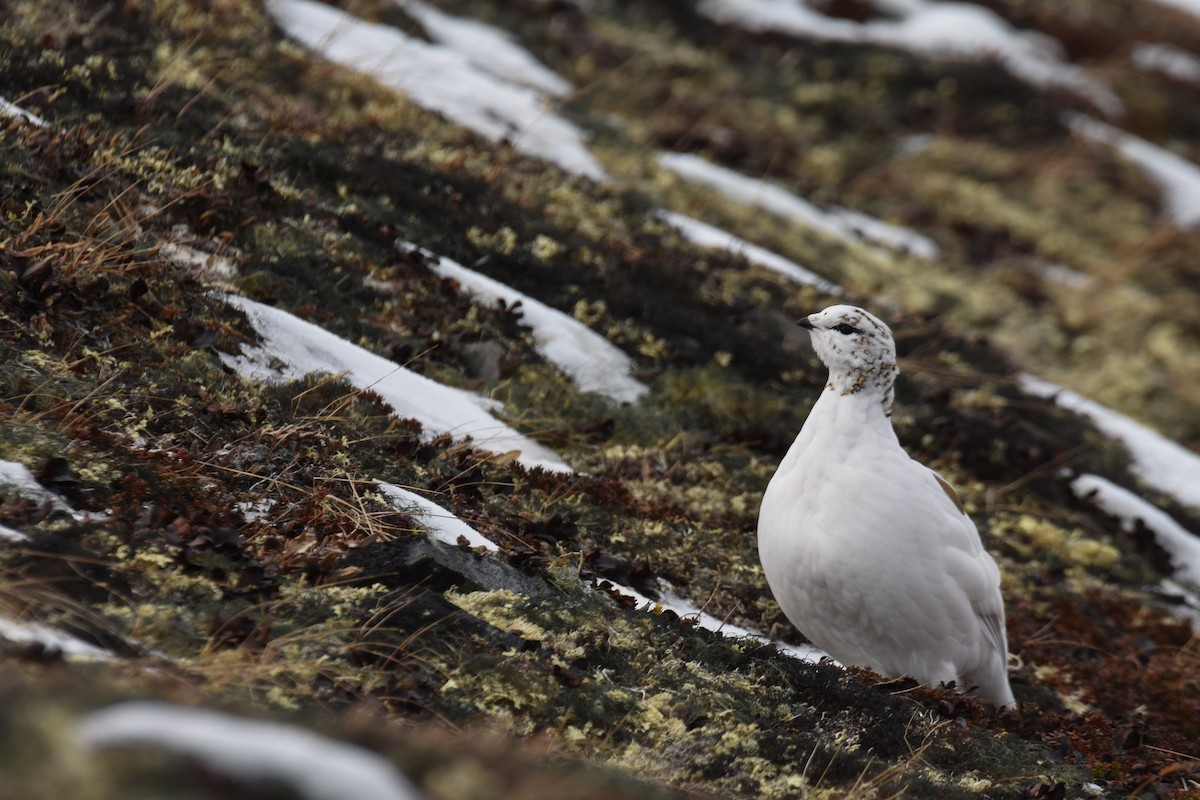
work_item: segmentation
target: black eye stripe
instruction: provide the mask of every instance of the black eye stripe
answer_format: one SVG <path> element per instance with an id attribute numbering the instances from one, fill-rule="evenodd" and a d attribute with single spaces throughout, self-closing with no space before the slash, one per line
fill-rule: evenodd
<path id="1" fill-rule="evenodd" d="M 854 327 L 846 323 L 840 323 L 832 327 L 833 330 L 845 335 L 848 335 L 856 333 L 863 333 L 860 329 Z"/>

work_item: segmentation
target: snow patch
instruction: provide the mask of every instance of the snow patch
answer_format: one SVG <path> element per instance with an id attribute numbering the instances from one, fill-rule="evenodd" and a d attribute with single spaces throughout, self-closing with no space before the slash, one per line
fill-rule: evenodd
<path id="1" fill-rule="evenodd" d="M 841 287 L 775 253 L 708 224 L 680 214 L 660 209 L 656 215 L 675 229 L 688 240 L 703 247 L 725 250 L 734 255 L 743 256 L 748 261 L 776 272 L 800 284 L 813 286 L 831 295 L 842 295 Z"/>
<path id="2" fill-rule="evenodd" d="M 566 374 L 581 390 L 596 392 L 618 402 L 634 403 L 649 391 L 648 387 L 631 377 L 632 361 L 626 354 L 603 337 L 572 317 L 491 278 L 469 269 L 456 262 L 409 243 L 397 242 L 398 247 L 415 249 L 426 259 L 431 270 L 443 277 L 457 281 L 468 294 L 487 302 L 502 301 L 509 305 L 520 303 L 522 308 L 522 324 L 532 328 L 536 350 Z"/>
<path id="3" fill-rule="evenodd" d="M 1033 271 L 1044 279 L 1071 289 L 1082 289 L 1092 284 L 1093 280 L 1089 275 L 1056 262 L 1052 262 L 1039 259 L 1034 259 L 1031 264 Z"/>
<path id="4" fill-rule="evenodd" d="M 1200 0 L 1154 0 L 1160 5 L 1171 7 L 1196 17 L 1200 19 Z"/>
<path id="5" fill-rule="evenodd" d="M 42 486 L 28 467 L 21 463 L 4 460 L 0 460 L 0 487 L 9 487 L 28 499 L 41 503 L 50 502 L 54 508 L 65 512 L 72 513 L 70 507 L 59 497 Z"/>
<path id="6" fill-rule="evenodd" d="M 494 76 L 477 65 L 479 53 L 469 58 L 453 48 L 416 39 L 393 27 L 371 23 L 314 0 L 267 0 L 266 8 L 289 36 L 334 62 L 367 75 L 409 97 L 414 103 L 438 113 L 490 140 L 510 140 L 517 151 L 555 163 L 564 170 L 601 182 L 608 176 L 583 143 L 581 130 L 549 110 L 542 92 Z M 461 44 L 464 40 L 464 21 L 441 16 L 440 22 L 432 22 L 433 28 Z"/>
<path id="7" fill-rule="evenodd" d="M 993 59 L 1016 78 L 1038 88 L 1062 89 L 1079 94 L 1109 116 L 1121 113 L 1124 106 L 1113 91 L 1078 67 L 1063 61 L 1059 44 L 1046 34 L 1015 29 L 989 9 L 974 4 L 955 2 L 915 2 L 911 0 L 876 1 L 876 5 L 897 18 L 860 23 L 827 17 L 797 0 L 700 0 L 697 11 L 717 21 L 757 31 L 773 30 L 797 36 L 850 43 L 883 45 L 930 57 L 977 62 Z"/>
<path id="8" fill-rule="evenodd" d="M 1071 488 L 1078 497 L 1089 500 L 1104 512 L 1120 520 L 1123 529 L 1131 533 L 1139 520 L 1152 531 L 1159 546 L 1168 553 L 1176 573 L 1174 577 L 1200 588 L 1200 539 L 1193 535 L 1167 514 L 1132 492 L 1102 477 L 1090 474 L 1083 474 L 1071 481 Z"/>
<path id="9" fill-rule="evenodd" d="M 0 638 L 16 644 L 28 644 L 37 643 L 62 653 L 65 658 L 83 661 L 104 661 L 113 659 L 113 655 L 108 651 L 63 632 L 35 622 L 27 622 L 15 620 L 0 616 Z"/>
<path id="10" fill-rule="evenodd" d="M 861 238 L 897 252 L 906 253 L 929 260 L 938 259 L 941 254 L 940 248 L 930 239 L 908 228 L 892 224 L 854 210 L 833 205 L 827 212 L 834 218 L 842 221 Z"/>
<path id="11" fill-rule="evenodd" d="M 857 238 L 847 225 L 835 220 L 816 206 L 778 185 L 761 179 L 751 178 L 719 166 L 692 154 L 676 153 L 659 153 L 658 160 L 663 166 L 686 180 L 711 187 L 733 200 L 758 207 L 834 238 L 853 244 L 858 244 Z"/>
<path id="12" fill-rule="evenodd" d="M 1181 601 L 1181 606 L 1177 610 L 1180 615 L 1186 617 L 1191 623 L 1194 631 L 1200 635 L 1200 590 L 1193 590 L 1168 578 L 1161 581 L 1160 588 L 1167 595 Z"/>
<path id="13" fill-rule="evenodd" d="M 56 510 L 69 515 L 78 521 L 99 521 L 105 519 L 104 515 L 77 511 L 59 496 L 42 486 L 28 467 L 18 462 L 0 460 L 0 488 L 8 487 L 28 499 L 41 504 L 48 502 Z"/>
<path id="14" fill-rule="evenodd" d="M 639 610 L 658 614 L 663 610 L 671 610 L 684 619 L 694 618 L 698 627 L 732 638 L 750 639 L 775 646 L 782 652 L 803 661 L 815 663 L 825 659 L 840 666 L 838 662 L 822 650 L 811 645 L 793 645 L 773 639 L 760 632 L 723 621 L 701 610 L 689 601 L 682 598 L 665 588 L 660 589 L 660 600 L 652 600 L 634 589 L 609 581 L 610 585 L 620 594 L 634 600 Z"/>
<path id="15" fill-rule="evenodd" d="M 211 710 L 149 701 L 130 701 L 105 708 L 86 717 L 77 728 L 76 736 L 81 745 L 90 750 L 135 746 L 160 747 L 200 761 L 212 771 L 251 780 L 268 780 L 286 783 L 307 800 L 417 800 L 423 796 L 392 763 L 365 748 L 329 738 L 291 725 L 243 718 Z"/>
<path id="16" fill-rule="evenodd" d="M 477 67 L 503 80 L 537 89 L 556 97 L 566 96 L 573 91 L 573 86 L 565 79 L 539 62 L 507 32 L 476 20 L 449 15 L 419 0 L 394 0 L 407 14 L 421 24 L 428 36 L 436 42 L 459 53 Z"/>
<path id="17" fill-rule="evenodd" d="M 1069 390 L 1028 374 L 1021 374 L 1018 378 L 1019 387 L 1028 394 L 1052 400 L 1060 407 L 1089 418 L 1099 429 L 1124 444 L 1132 459 L 1131 469 L 1137 477 L 1156 490 L 1171 496 L 1184 505 L 1200 509 L 1200 456 L 1130 418 Z"/>
<path id="18" fill-rule="evenodd" d="M 474 529 L 451 512 L 421 495 L 387 482 L 375 481 L 381 490 L 398 510 L 403 510 L 412 514 L 427 530 L 429 534 L 439 541 L 457 547 L 459 537 L 464 538 L 470 547 L 481 547 L 493 552 L 499 550 L 498 546 Z"/>
<path id="19" fill-rule="evenodd" d="M 697 11 L 715 21 L 758 32 L 775 31 L 797 36 L 851 42 L 860 40 L 862 36 L 861 25 L 852 21 L 828 17 L 810 8 L 800 0 L 701 0 L 697 6 Z"/>
<path id="20" fill-rule="evenodd" d="M 935 242 L 915 232 L 848 209 L 836 208 L 826 211 L 774 183 L 746 176 L 715 164 L 695 155 L 680 153 L 660 153 L 657 158 L 660 164 L 686 180 L 712 187 L 734 201 L 758 207 L 831 237 L 853 245 L 861 245 L 864 238 L 918 255 L 939 252 Z"/>
<path id="21" fill-rule="evenodd" d="M 1140 168 L 1147 179 L 1156 184 L 1162 193 L 1166 213 L 1179 228 L 1188 229 L 1200 225 L 1200 167 L 1187 160 L 1145 140 L 1106 124 L 1082 115 L 1070 114 L 1066 120 L 1075 133 L 1089 140 L 1111 146 Z"/>
<path id="22" fill-rule="evenodd" d="M 1169 44 L 1148 44 L 1144 43 L 1134 46 L 1131 55 L 1132 64 L 1143 71 L 1160 73 L 1177 80 L 1200 85 L 1200 59 L 1188 52 Z"/>
<path id="23" fill-rule="evenodd" d="M 25 533 L 5 525 L 0 524 L 0 540 L 4 540 L 16 542 L 24 541 L 28 541 L 28 537 Z"/>
<path id="24" fill-rule="evenodd" d="M 223 362 L 244 377 L 271 382 L 298 380 L 311 373 L 346 374 L 346 380 L 357 388 L 372 390 L 391 406 L 398 417 L 416 419 L 423 425 L 425 439 L 430 439 L 442 434 L 472 438 L 476 447 L 501 453 L 519 449 L 521 464 L 556 471 L 570 471 L 570 467 L 555 453 L 512 429 L 491 414 L 500 404 L 472 393 L 443 385 L 402 367 L 284 311 L 235 295 L 221 294 L 222 299 L 245 313 L 262 340 L 261 346 L 249 348 L 240 356 L 220 355 Z"/>
<path id="25" fill-rule="evenodd" d="M 224 282 L 232 281 L 238 274 L 238 267 L 227 258 L 186 245 L 168 242 L 161 245 L 161 252 L 171 261 L 181 266 L 189 268 L 201 279 Z"/>
<path id="26" fill-rule="evenodd" d="M 901 155 L 906 156 L 918 155 L 928 151 L 932 146 L 936 137 L 932 134 L 922 133 L 905 135 L 896 141 L 896 152 Z"/>
<path id="27" fill-rule="evenodd" d="M 255 501 L 244 501 L 235 503 L 234 507 L 242 516 L 246 523 L 254 523 L 267 517 L 277 503 L 276 499 L 272 497 L 265 497 Z"/>
<path id="28" fill-rule="evenodd" d="M 49 123 L 41 117 L 18 106 L 0 96 L 0 115 L 17 118 L 38 127 L 48 127 Z"/>

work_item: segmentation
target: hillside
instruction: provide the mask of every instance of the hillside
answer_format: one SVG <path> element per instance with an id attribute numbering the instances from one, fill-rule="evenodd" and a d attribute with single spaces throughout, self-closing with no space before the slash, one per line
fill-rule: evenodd
<path id="1" fill-rule="evenodd" d="M 1200 785 L 1200 9 L 1186 0 L 948 3 L 906 0 L 616 2 L 420 0 L 133 0 L 123 3 L 11 0 L 0 24 L 0 559 L 0 798 L 235 797 L 619 798 L 842 797 L 1197 797 Z M 822 662 L 769 595 L 754 538 L 761 493 L 822 388 L 826 374 L 794 319 L 839 301 L 868 307 L 895 330 L 901 369 L 893 420 L 904 447 L 954 484 L 1002 571 L 1016 711 Z"/>

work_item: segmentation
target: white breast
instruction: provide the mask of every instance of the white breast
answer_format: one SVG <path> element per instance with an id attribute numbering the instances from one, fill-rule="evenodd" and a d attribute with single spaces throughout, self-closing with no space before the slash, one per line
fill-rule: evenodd
<path id="1" fill-rule="evenodd" d="M 759 551 L 769 586 L 787 617 L 814 643 L 844 663 L 867 666 L 886 676 L 910 675 L 924 683 L 973 681 L 972 685 L 1002 681 L 1004 687 L 986 693 L 1001 705 L 1012 701 L 1004 675 L 1003 610 L 997 568 L 982 546 L 973 523 L 954 503 L 931 470 L 908 457 L 896 439 L 888 418 L 851 398 L 825 392 L 767 488 L 759 517 Z M 1000 643 L 989 629 L 988 616 L 999 618 Z"/>

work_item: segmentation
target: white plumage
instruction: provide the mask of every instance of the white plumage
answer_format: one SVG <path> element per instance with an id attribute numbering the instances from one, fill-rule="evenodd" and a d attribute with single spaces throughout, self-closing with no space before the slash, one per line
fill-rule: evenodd
<path id="1" fill-rule="evenodd" d="M 799 321 L 810 332 L 814 349 L 830 371 L 827 385 L 768 486 L 761 505 L 758 534 L 760 556 L 769 586 L 785 614 L 812 642 L 843 663 L 866 666 L 887 677 L 908 675 L 929 686 L 954 680 L 960 689 L 971 689 L 1000 707 L 1015 704 L 1006 672 L 1007 648 L 999 572 L 952 488 L 932 470 L 909 457 L 899 443 L 889 419 L 897 371 L 893 336 L 886 325 L 862 309 L 838 304 Z"/>

